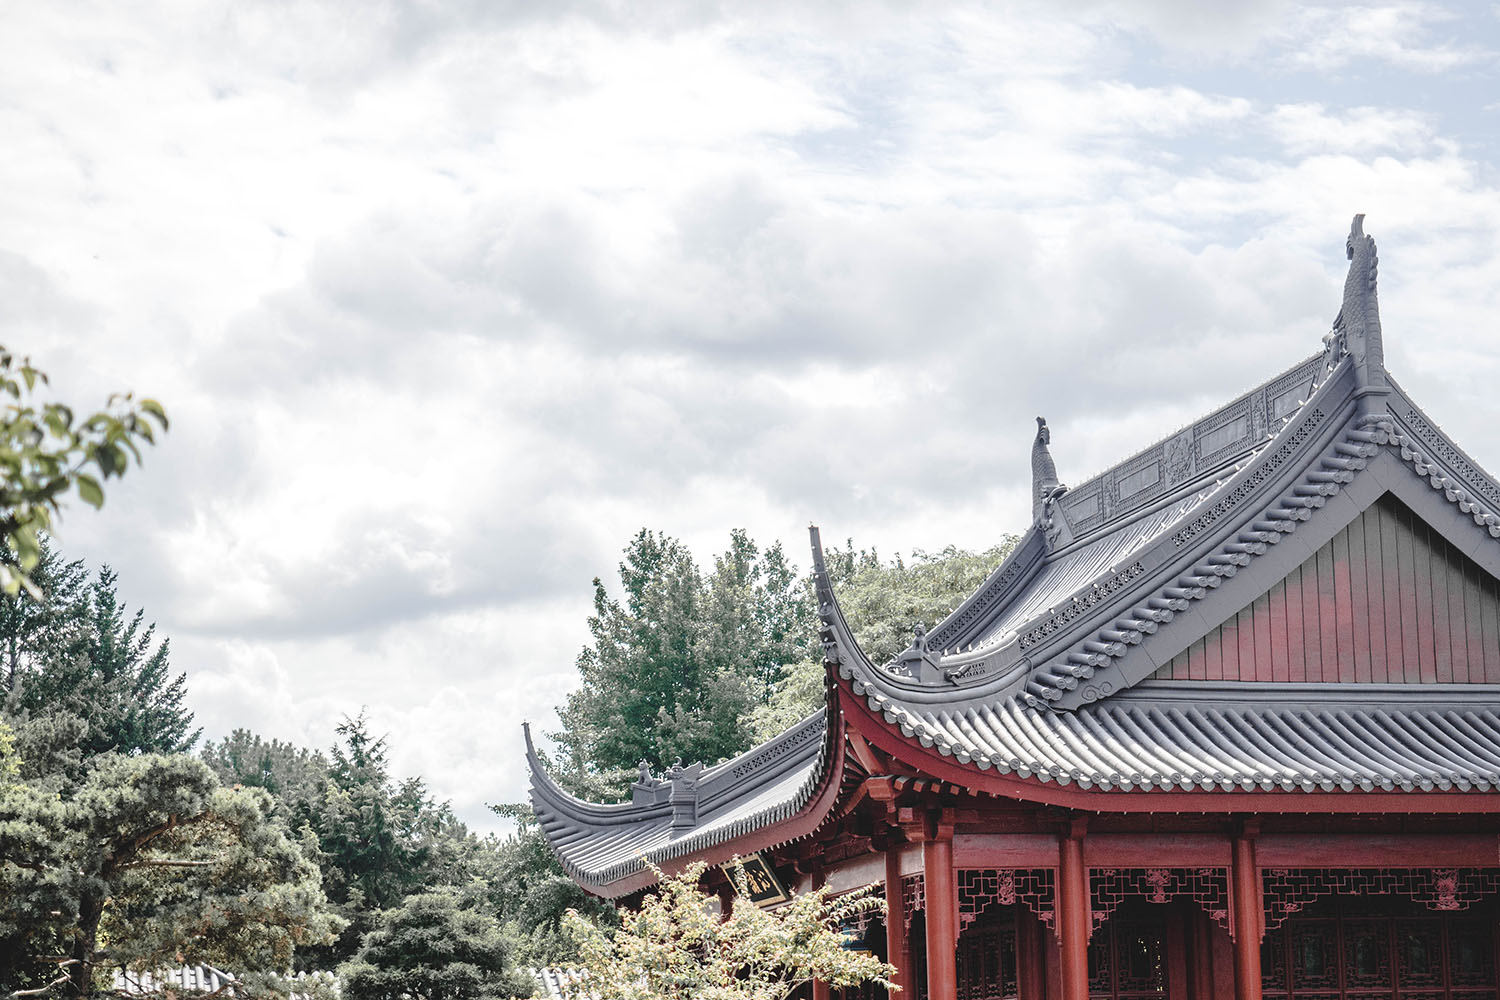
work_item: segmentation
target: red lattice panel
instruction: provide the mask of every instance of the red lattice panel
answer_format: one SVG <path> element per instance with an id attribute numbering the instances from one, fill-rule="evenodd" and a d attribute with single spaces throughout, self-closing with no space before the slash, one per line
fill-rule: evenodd
<path id="1" fill-rule="evenodd" d="M 1320 898 L 1335 896 L 1370 895 L 1396 895 L 1408 898 L 1433 911 L 1453 912 L 1466 910 L 1482 898 L 1500 893 L 1500 869 L 1442 868 L 1401 868 L 1397 869 L 1267 869 L 1262 874 L 1267 930 L 1273 929 Z"/>
<path id="2" fill-rule="evenodd" d="M 991 904 L 1009 906 L 1020 902 L 1050 928 L 1053 924 L 1055 875 L 1052 869 L 962 869 L 957 871 L 960 932 L 967 928 Z"/>
<path id="3" fill-rule="evenodd" d="M 1228 869 L 1220 867 L 1203 868 L 1141 868 L 1095 869 L 1090 872 L 1091 907 L 1094 930 L 1101 927 L 1121 903 L 1130 898 L 1141 898 L 1154 903 L 1164 903 L 1181 898 L 1193 899 L 1217 923 L 1230 930 Z"/>
<path id="4" fill-rule="evenodd" d="M 924 875 L 920 874 L 904 876 L 901 883 L 904 922 L 908 931 L 917 911 L 925 910 L 925 884 Z"/>

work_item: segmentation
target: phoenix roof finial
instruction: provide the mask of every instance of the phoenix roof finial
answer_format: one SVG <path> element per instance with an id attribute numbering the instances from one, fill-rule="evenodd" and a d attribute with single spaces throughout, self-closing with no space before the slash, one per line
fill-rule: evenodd
<path id="1" fill-rule="evenodd" d="M 1356 214 L 1345 247 L 1350 264 L 1344 288 L 1342 308 L 1334 324 L 1334 332 L 1342 337 L 1344 350 L 1353 358 L 1359 394 L 1389 392 L 1383 357 L 1383 345 L 1377 293 L 1377 277 L 1378 261 L 1374 240 L 1363 232 L 1363 214 Z"/>

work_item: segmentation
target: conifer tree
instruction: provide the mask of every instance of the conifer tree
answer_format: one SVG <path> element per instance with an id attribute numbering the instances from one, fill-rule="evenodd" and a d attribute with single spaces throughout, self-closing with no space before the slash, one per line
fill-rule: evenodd
<path id="1" fill-rule="evenodd" d="M 179 753 L 190 749 L 202 731 L 193 727 L 193 714 L 185 708 L 186 674 L 171 671 L 168 640 L 156 641 L 155 626 L 145 622 L 142 609 L 129 614 L 117 592 L 117 574 L 106 566 L 90 581 L 81 562 L 64 563 L 46 551 L 31 579 L 41 597 L 25 593 L 0 597 L 0 654 L 4 654 L 5 711 L 11 716 L 35 721 L 66 714 L 85 722 L 78 749 L 84 758 L 111 751 L 126 753 Z"/>

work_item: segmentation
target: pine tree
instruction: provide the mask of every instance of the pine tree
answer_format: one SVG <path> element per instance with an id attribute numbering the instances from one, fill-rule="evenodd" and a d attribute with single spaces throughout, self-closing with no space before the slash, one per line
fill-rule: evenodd
<path id="1" fill-rule="evenodd" d="M 171 672 L 168 641 L 156 642 L 154 625 L 146 624 L 143 610 L 130 615 L 118 597 L 116 572 L 104 566 L 90 582 L 80 562 L 63 563 L 48 552 L 32 578 L 41 594 L 39 599 L 25 593 L 0 598 L 0 652 L 5 658 L 5 712 L 15 719 L 41 721 L 67 714 L 85 723 L 77 747 L 84 758 L 112 751 L 123 753 L 180 753 L 190 749 L 202 731 L 192 726 L 193 714 L 185 708 L 186 674 Z"/>

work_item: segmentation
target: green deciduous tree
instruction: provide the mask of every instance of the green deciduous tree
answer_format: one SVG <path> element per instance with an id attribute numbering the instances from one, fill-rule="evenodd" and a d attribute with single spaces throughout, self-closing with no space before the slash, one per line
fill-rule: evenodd
<path id="1" fill-rule="evenodd" d="M 827 567 L 842 609 L 862 650 L 876 663 L 886 663 L 911 644 L 914 625 L 919 623 L 930 629 L 973 592 L 1001 562 L 1020 538 L 1006 534 L 998 545 L 980 553 L 949 546 L 934 554 L 918 550 L 907 560 L 900 557 L 884 562 L 873 549 L 856 551 L 851 540 L 844 548 L 826 552 Z"/>
<path id="2" fill-rule="evenodd" d="M 762 553 L 743 531 L 732 532 L 730 546 L 705 577 L 682 542 L 644 529 L 627 546 L 619 571 L 622 595 L 618 600 L 595 578 L 594 613 L 588 621 L 593 640 L 577 660 L 583 683 L 560 712 L 562 731 L 556 735 L 563 757 L 560 776 L 586 795 L 623 787 L 639 760 L 661 770 L 677 759 L 712 761 L 744 751 L 750 743 L 750 712 L 769 698 L 785 664 L 805 656 L 815 638 L 810 607 L 803 584 L 777 544 Z"/>
<path id="3" fill-rule="evenodd" d="M 728 920 L 721 921 L 711 900 L 697 888 L 706 867 L 700 863 L 689 866 L 678 876 L 662 876 L 656 891 L 645 898 L 638 910 L 623 913 L 620 927 L 612 933 L 571 914 L 567 929 L 578 938 L 582 975 L 568 987 L 573 1000 L 768 1000 L 785 1000 L 817 978 L 838 989 L 872 982 L 888 987 L 896 969 L 870 955 L 844 949 L 844 928 L 862 914 L 884 911 L 884 900 L 862 890 L 834 898 L 827 887 L 798 895 L 774 912 L 760 909 L 740 895 Z"/>
<path id="4" fill-rule="evenodd" d="M 72 408 L 60 402 L 39 402 L 33 397 L 38 387 L 49 382 L 45 373 L 0 346 L 0 397 L 5 401 L 0 413 L 0 539 L 0 592 L 15 594 L 30 587 L 29 576 L 41 557 L 43 535 L 49 531 L 68 493 L 75 490 L 83 501 L 97 508 L 105 500 L 101 481 L 124 474 L 131 460 L 141 462 L 140 443 L 154 443 L 156 434 L 169 426 L 164 409 L 154 400 L 125 393 L 111 396 L 104 410 L 79 418 Z"/>
<path id="5" fill-rule="evenodd" d="M 272 818 L 270 796 L 259 790 L 222 788 L 206 764 L 182 755 L 105 755 L 89 760 L 86 778 L 74 788 L 16 783 L 0 793 L 0 956 L 0 985 L 8 990 L 45 988 L 65 997 L 86 997 L 96 991 L 96 973 L 109 966 L 151 970 L 182 963 L 204 963 L 254 974 L 289 970 L 294 948 L 328 940 L 340 925 L 327 907 L 316 870 L 284 825 Z M 261 976 L 246 987 L 275 989 L 272 980 Z"/>
<path id="6" fill-rule="evenodd" d="M 457 892 L 449 890 L 414 894 L 381 915 L 377 926 L 364 936 L 356 956 L 339 970 L 349 1000 L 485 1000 L 506 997 L 530 997 L 535 984 L 529 977 L 509 971 L 509 958 L 499 922 L 477 906 L 465 904 Z"/>

